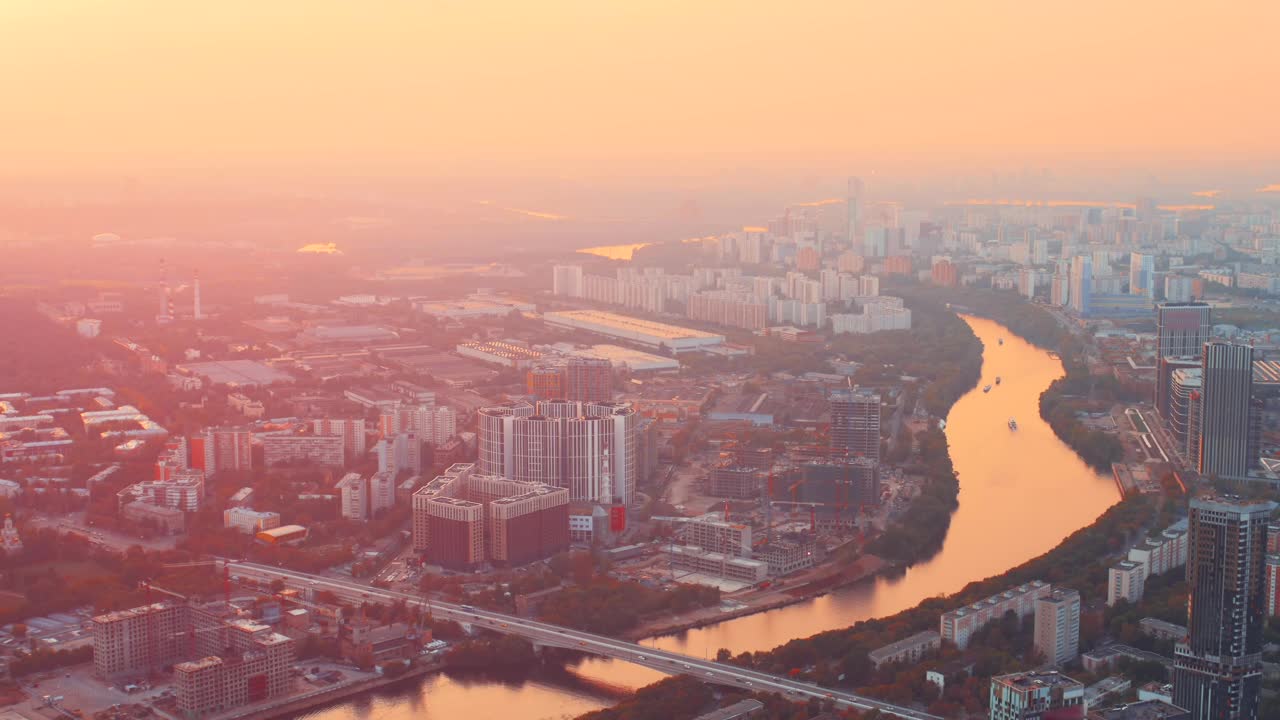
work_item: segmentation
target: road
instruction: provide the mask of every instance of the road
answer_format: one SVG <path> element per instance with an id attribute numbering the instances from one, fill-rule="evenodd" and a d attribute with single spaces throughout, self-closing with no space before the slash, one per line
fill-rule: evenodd
<path id="1" fill-rule="evenodd" d="M 840 707 L 865 711 L 876 709 L 890 716 L 912 720 L 943 720 L 938 717 L 924 712 L 857 695 L 717 662 L 708 661 L 677 653 L 469 606 L 427 601 L 413 594 L 375 588 L 355 582 L 335 579 L 246 562 L 226 561 L 230 565 L 233 578 L 242 578 L 268 583 L 279 578 L 286 586 L 301 590 L 327 590 L 342 599 L 358 602 L 402 602 L 426 608 L 434 618 L 448 620 L 501 633 L 520 636 L 537 645 L 559 647 L 619 659 L 670 674 L 686 674 L 705 681 L 752 690 L 776 692 L 799 702 L 813 698 L 830 701 Z"/>

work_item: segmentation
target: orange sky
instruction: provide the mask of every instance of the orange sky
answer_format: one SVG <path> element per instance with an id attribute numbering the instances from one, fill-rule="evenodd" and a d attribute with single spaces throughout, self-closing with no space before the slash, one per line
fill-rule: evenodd
<path id="1" fill-rule="evenodd" d="M 1280 3 L 1270 0 L 1213 3 L 1142 0 L 833 0 L 829 2 L 713 0 L 509 0 L 218 0 L 3 0 L 0 4 L 0 171 L 64 173 L 106 168 L 325 167 L 430 175 L 551 172 L 618 175 L 676 167 L 692 173 L 748 161 L 758 167 L 798 157 L 857 160 L 884 166 L 975 161 L 988 166 L 1075 162 L 1081 157 L 1161 158 L 1162 165 L 1259 163 L 1279 160 L 1280 54 L 1274 50 Z"/>

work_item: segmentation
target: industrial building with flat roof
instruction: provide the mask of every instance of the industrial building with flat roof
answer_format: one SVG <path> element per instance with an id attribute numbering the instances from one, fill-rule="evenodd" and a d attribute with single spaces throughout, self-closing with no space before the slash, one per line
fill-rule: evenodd
<path id="1" fill-rule="evenodd" d="M 550 325 L 586 331 L 630 341 L 657 348 L 666 346 L 673 354 L 699 350 L 724 344 L 725 336 L 607 312 L 590 310 L 545 312 L 542 319 Z"/>
<path id="2" fill-rule="evenodd" d="M 531 303 L 498 296 L 473 296 L 464 300 L 441 301 L 429 300 L 414 300 L 413 306 L 416 311 L 441 319 L 460 320 L 482 317 L 506 317 L 512 312 L 532 312 L 536 307 Z"/>
<path id="3" fill-rule="evenodd" d="M 294 382 L 294 377 L 290 374 L 258 361 L 252 360 L 222 360 L 179 365 L 176 369 L 181 373 L 200 377 L 209 384 L 236 387 L 251 387 Z"/>
<path id="4" fill-rule="evenodd" d="M 586 347 L 564 346 L 559 344 L 554 348 L 563 354 L 576 357 L 601 359 L 609 361 L 615 370 L 626 370 L 633 373 L 678 370 L 680 366 L 679 360 L 613 344 L 597 344 Z"/>
<path id="5" fill-rule="evenodd" d="M 522 368 L 542 358 L 542 353 L 511 341 L 485 341 L 467 341 L 459 344 L 454 348 L 458 354 L 488 363 L 507 367 Z"/>

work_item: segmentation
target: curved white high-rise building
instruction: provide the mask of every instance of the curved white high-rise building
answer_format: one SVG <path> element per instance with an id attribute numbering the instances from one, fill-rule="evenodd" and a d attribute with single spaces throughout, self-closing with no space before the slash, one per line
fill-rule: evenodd
<path id="1" fill-rule="evenodd" d="M 521 401 L 479 410 L 479 464 L 481 473 L 501 476 L 515 480 L 541 482 L 569 489 L 572 499 L 611 504 L 629 504 L 634 496 L 638 459 L 635 412 L 628 403 L 602 403 L 555 400 L 540 402 L 535 406 Z"/>

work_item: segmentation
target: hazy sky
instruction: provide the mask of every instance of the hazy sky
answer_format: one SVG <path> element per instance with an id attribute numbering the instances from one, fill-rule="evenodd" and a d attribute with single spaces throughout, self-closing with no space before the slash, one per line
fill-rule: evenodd
<path id="1" fill-rule="evenodd" d="M 746 1 L 338 0 L 3 0 L 0 4 L 0 172 L 72 172 L 108 168 L 321 167 L 434 176 L 532 173 L 602 175 L 681 171 L 693 174 L 736 166 L 922 168 L 963 164 L 1085 166 L 1098 161 L 1174 166 L 1274 168 L 1280 159 L 1280 53 L 1275 52 L 1280 2 L 1179 2 L 1175 0 L 916 0 Z"/>

